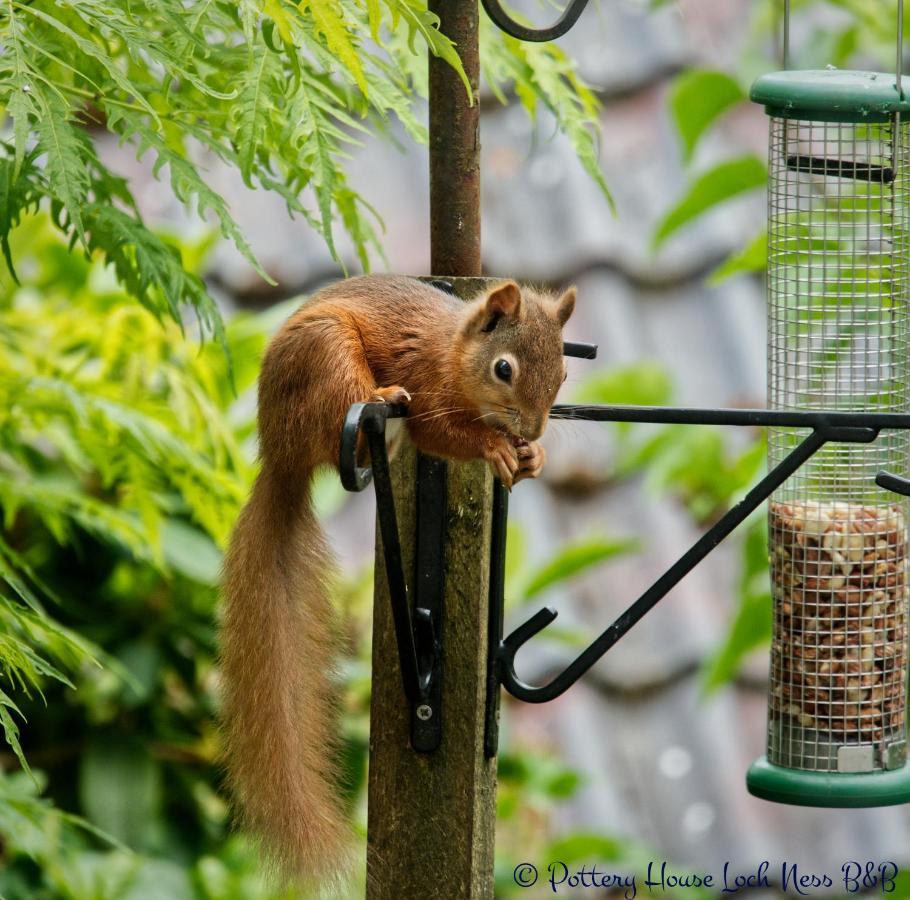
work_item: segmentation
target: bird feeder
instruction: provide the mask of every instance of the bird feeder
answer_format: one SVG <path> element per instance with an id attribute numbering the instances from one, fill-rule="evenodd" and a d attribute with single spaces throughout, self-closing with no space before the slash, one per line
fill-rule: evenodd
<path id="1" fill-rule="evenodd" d="M 908 507 L 906 499 L 875 484 L 883 469 L 906 477 L 910 432 L 885 429 L 868 442 L 828 443 L 772 494 L 769 506 L 769 544 L 773 613 L 767 756 L 752 767 L 747 781 L 751 793 L 767 799 L 813 806 L 871 806 L 910 801 L 910 769 L 907 765 Z M 828 69 L 819 71 L 783 71 L 758 78 L 750 95 L 770 116 L 768 207 L 768 403 L 773 410 L 902 413 L 910 412 L 910 191 L 908 150 L 910 102 L 904 96 L 898 75 Z M 769 428 L 769 466 L 781 462 L 807 434 L 805 428 Z"/>

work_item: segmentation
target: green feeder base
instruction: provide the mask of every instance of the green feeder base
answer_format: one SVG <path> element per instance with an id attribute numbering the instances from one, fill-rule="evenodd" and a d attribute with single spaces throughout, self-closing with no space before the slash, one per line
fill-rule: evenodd
<path id="1" fill-rule="evenodd" d="M 896 805 L 910 802 L 910 762 L 900 769 L 863 773 L 820 772 L 786 768 L 769 763 L 765 756 L 751 766 L 747 775 L 747 787 L 750 793 L 765 800 L 793 805 L 820 807 L 857 808 Z"/>

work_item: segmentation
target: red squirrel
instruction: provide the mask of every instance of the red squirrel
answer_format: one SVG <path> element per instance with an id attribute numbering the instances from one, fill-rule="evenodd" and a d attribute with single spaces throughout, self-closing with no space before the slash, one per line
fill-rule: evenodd
<path id="1" fill-rule="evenodd" d="M 224 565 L 222 622 L 220 632 L 225 769 L 242 824 L 260 840 L 266 859 L 287 876 L 330 877 L 343 869 L 350 844 L 345 812 L 337 791 L 334 678 L 337 641 L 329 595 L 332 559 L 311 504 L 311 481 L 317 466 L 337 466 L 343 419 L 352 403 L 372 400 L 407 405 L 406 429 L 412 442 L 424 453 L 455 460 L 484 459 L 506 486 L 539 474 L 546 457 L 538 442 L 565 374 L 561 331 L 575 306 L 575 287 L 553 297 L 505 280 L 465 303 L 418 279 L 394 276 L 363 276 L 340 281 L 314 294 L 282 326 L 267 348 L 259 380 L 258 419 L 261 471 L 233 532 Z"/>

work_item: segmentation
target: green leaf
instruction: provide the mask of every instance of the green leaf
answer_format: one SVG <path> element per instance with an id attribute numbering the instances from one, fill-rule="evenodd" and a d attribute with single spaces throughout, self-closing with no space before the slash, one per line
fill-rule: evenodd
<path id="1" fill-rule="evenodd" d="M 412 49 L 414 38 L 419 34 L 424 40 L 430 52 L 450 65 L 462 82 L 470 100 L 474 103 L 474 97 L 471 85 L 463 66 L 455 44 L 440 31 L 440 17 L 427 9 L 426 5 L 418 0 L 390 0 L 389 4 L 407 25 Z"/>
<path id="2" fill-rule="evenodd" d="M 759 272 L 764 271 L 767 265 L 767 232 L 763 231 L 754 238 L 739 252 L 732 255 L 709 275 L 707 284 L 716 285 L 737 274 Z"/>
<path id="3" fill-rule="evenodd" d="M 171 569 L 201 584 L 214 585 L 218 584 L 222 560 L 222 553 L 209 535 L 185 522 L 175 519 L 169 519 L 164 525 L 162 531 L 162 545 L 165 562 Z"/>
<path id="4" fill-rule="evenodd" d="M 0 89 L 0 97 L 5 97 L 6 112 L 13 118 L 14 150 L 14 177 L 18 176 L 20 167 L 25 157 L 30 128 L 30 118 L 35 118 L 39 115 L 33 99 L 32 88 L 32 72 L 29 61 L 29 53 L 23 42 L 24 34 L 23 26 L 14 12 L 11 0 L 7 1 L 7 54 L 10 61 L 8 80 Z"/>
<path id="5" fill-rule="evenodd" d="M 682 227 L 720 204 L 737 196 L 765 185 L 767 176 L 766 164 L 756 156 L 749 155 L 720 163 L 696 178 L 682 198 L 665 216 L 658 226 L 652 238 L 652 248 L 657 249 L 673 234 Z"/>
<path id="6" fill-rule="evenodd" d="M 626 845 L 620 840 L 602 834 L 585 832 L 576 832 L 566 837 L 559 839 L 550 844 L 548 848 L 547 858 L 560 861 L 567 864 L 583 861 L 594 860 L 609 862 L 624 858 L 627 852 Z"/>
<path id="7" fill-rule="evenodd" d="M 137 157 L 141 159 L 148 149 L 154 150 L 156 157 L 153 167 L 153 172 L 157 178 L 163 167 L 167 166 L 172 189 L 179 200 L 189 207 L 195 202 L 197 214 L 203 219 L 208 210 L 214 214 L 224 237 L 230 240 L 263 279 L 272 284 L 273 280 L 262 268 L 231 214 L 224 199 L 210 187 L 199 174 L 198 167 L 171 146 L 161 135 L 147 128 L 142 118 L 133 112 L 113 104 L 105 103 L 104 107 L 108 126 L 124 140 L 133 138 L 137 141 Z"/>
<path id="8" fill-rule="evenodd" d="M 163 787 L 160 766 L 152 757 L 147 746 L 136 740 L 123 740 L 112 737 L 104 740 L 96 740 L 88 746 L 81 758 L 79 773 L 79 790 L 80 802 L 91 822 L 128 846 L 138 848 L 145 846 L 158 824 L 162 809 Z"/>
<path id="9" fill-rule="evenodd" d="M 34 164 L 34 153 L 30 153 L 20 162 L 6 158 L 0 159 L 0 246 L 7 266 L 14 280 L 18 281 L 14 266 L 10 244 L 10 233 L 20 222 L 24 213 L 36 212 L 47 188 Z"/>
<path id="10" fill-rule="evenodd" d="M 643 361 L 625 366 L 606 370 L 587 377 L 578 385 L 573 393 L 575 402 L 581 404 L 603 404 L 608 405 L 625 404 L 651 406 L 667 404 L 672 397 L 672 384 L 669 374 L 660 363 Z"/>
<path id="11" fill-rule="evenodd" d="M 715 120 L 733 106 L 747 98 L 745 93 L 737 81 L 724 72 L 707 70 L 693 70 L 685 72 L 674 79 L 670 89 L 669 104 L 670 112 L 682 141 L 684 158 L 687 162 L 691 159 L 699 139 Z"/>
<path id="12" fill-rule="evenodd" d="M 128 643 L 118 649 L 116 656 L 128 677 L 123 696 L 123 703 L 126 708 L 134 708 L 147 702 L 153 697 L 153 693 L 159 682 L 159 676 L 162 666 L 161 654 L 157 645 L 150 639 L 139 639 Z"/>
<path id="13" fill-rule="evenodd" d="M 343 6 L 335 0 L 300 0 L 299 7 L 302 13 L 312 18 L 316 34 L 323 39 L 330 54 L 348 70 L 363 93 L 368 95 L 369 87 L 359 57 L 357 49 L 351 39 L 348 20 Z"/>
<path id="14" fill-rule="evenodd" d="M 740 582 L 739 605 L 731 627 L 725 639 L 705 663 L 702 672 L 702 684 L 705 691 L 710 693 L 727 683 L 736 675 L 747 655 L 757 647 L 770 641 L 772 630 L 772 600 L 768 585 L 767 527 L 766 520 L 763 516 L 749 526 L 743 546 L 743 567 Z"/>
<path id="15" fill-rule="evenodd" d="M 244 75 L 244 79 L 234 112 L 237 125 L 236 139 L 240 169 L 244 181 L 248 187 L 253 187 L 252 177 L 258 149 L 267 136 L 271 112 L 274 107 L 271 95 L 269 80 L 274 74 L 273 69 L 277 65 L 274 54 L 259 45 L 251 54 L 251 65 Z"/>
<path id="16" fill-rule="evenodd" d="M 754 649 L 770 640 L 772 628 L 772 602 L 770 591 L 762 593 L 748 594 L 742 598 L 728 635 L 721 645 L 706 662 L 703 677 L 703 687 L 708 692 L 712 692 L 730 681 L 736 674 L 741 666 L 743 659 Z"/>
<path id="17" fill-rule="evenodd" d="M 191 873 L 175 861 L 153 858 L 144 860 L 138 865 L 126 891 L 121 895 L 123 900 L 179 900 L 195 900 L 198 896 L 193 884 Z"/>
<path id="18" fill-rule="evenodd" d="M 639 543 L 637 539 L 612 539 L 601 537 L 594 537 L 579 541 L 567 543 L 545 563 L 529 574 L 526 580 L 523 593 L 525 599 L 530 599 L 556 584 L 567 580 L 592 568 L 613 557 L 633 552 L 637 549 Z"/>
<path id="19" fill-rule="evenodd" d="M 287 44 L 293 44 L 293 21 L 292 17 L 282 4 L 281 0 L 265 0 L 262 4 L 262 11 L 274 24 L 277 29 L 282 40 Z M 258 13 L 257 4 L 251 4 L 251 10 L 253 14 Z"/>
<path id="20" fill-rule="evenodd" d="M 72 225 L 81 241 L 86 244 L 85 228 L 82 211 L 88 197 L 91 182 L 87 162 L 89 147 L 86 136 L 70 124 L 70 110 L 58 95 L 39 83 L 33 88 L 39 112 L 36 128 L 38 139 L 37 153 L 45 157 L 44 167 L 49 190 L 54 199 L 67 214 Z"/>
<path id="21" fill-rule="evenodd" d="M 100 65 L 111 79 L 114 85 L 128 96 L 134 96 L 138 104 L 160 125 L 156 111 L 141 93 L 135 91 L 134 86 L 121 70 L 120 64 L 103 49 L 103 44 L 82 36 L 58 18 L 35 6 L 22 4 L 18 8 L 30 15 L 38 18 L 63 34 L 87 57 Z"/>
<path id="22" fill-rule="evenodd" d="M 84 206 L 84 214 L 90 226 L 89 247 L 101 251 L 113 266 L 119 279 L 134 297 L 157 316 L 169 315 L 175 322 L 182 322 L 181 308 L 185 303 L 195 310 L 204 331 L 222 339 L 223 327 L 220 312 L 201 279 L 184 268 L 179 249 L 151 232 L 141 221 L 112 205 L 91 203 Z"/>
<path id="23" fill-rule="evenodd" d="M 566 136 L 585 171 L 613 209 L 613 200 L 601 168 L 599 156 L 600 127 L 599 118 L 600 105 L 596 97 L 579 76 L 574 62 L 557 44 L 522 42 L 503 33 L 482 16 L 483 70 L 485 77 L 501 100 L 506 99 L 496 82 L 513 81 L 516 95 L 532 121 L 536 119 L 538 105 L 542 104 L 552 113 L 560 132 Z"/>
<path id="24" fill-rule="evenodd" d="M 23 770 L 34 778 L 31 770 L 23 753 L 19 739 L 19 730 L 18 726 L 10 714 L 10 710 L 21 716 L 21 712 L 13 701 L 4 691 L 0 689 L 0 721 L 4 734 L 4 739 L 13 751 Z"/>

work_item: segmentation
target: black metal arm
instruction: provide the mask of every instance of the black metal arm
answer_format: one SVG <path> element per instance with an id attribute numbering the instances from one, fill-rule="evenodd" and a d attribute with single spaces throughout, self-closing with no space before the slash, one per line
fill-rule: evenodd
<path id="1" fill-rule="evenodd" d="M 405 416 L 407 408 L 378 402 L 357 403 L 349 409 L 342 431 L 339 466 L 342 484 L 349 491 L 361 492 L 372 480 L 376 490 L 378 520 L 404 693 L 411 706 L 411 743 L 415 750 L 430 752 L 437 747 L 441 738 L 441 628 L 444 575 L 440 554 L 445 541 L 446 471 L 444 462 L 421 456 L 418 461 L 418 490 L 416 499 L 417 533 L 413 587 L 413 607 L 403 564 L 395 501 L 391 481 L 385 431 L 388 419 Z M 359 467 L 357 458 L 361 435 L 365 435 L 372 467 Z"/>
<path id="2" fill-rule="evenodd" d="M 497 482 L 491 558 L 489 687 L 487 725 L 487 753 L 495 753 L 498 684 L 522 701 L 540 703 L 556 698 L 576 682 L 678 583 L 801 466 L 828 442 L 870 443 L 885 429 L 910 429 L 910 414 L 812 411 L 798 412 L 752 409 L 705 409 L 650 407 L 556 405 L 551 418 L 581 421 L 805 428 L 811 433 L 724 515 L 602 633 L 558 675 L 545 685 L 528 685 L 514 671 L 517 651 L 558 617 L 555 609 L 543 608 L 503 639 L 503 577 L 507 496 Z M 385 442 L 386 420 L 406 415 L 405 409 L 380 403 L 358 403 L 350 408 L 342 433 L 340 468 L 342 482 L 348 490 L 361 491 L 373 480 L 376 490 L 378 516 L 405 693 L 422 724 L 411 732 L 415 749 L 433 750 L 439 741 L 438 721 L 421 720 L 419 709 L 434 710 L 439 690 L 440 620 L 438 596 L 442 593 L 441 547 L 444 536 L 444 497 L 418 497 L 419 532 L 415 584 L 418 593 L 412 610 L 405 576 Z M 882 471 L 874 480 L 883 489 L 910 496 L 910 480 Z M 357 466 L 357 452 L 361 433 L 367 438 L 373 468 Z M 566 346 L 566 353 L 590 358 L 597 350 L 589 345 Z"/>
<path id="3" fill-rule="evenodd" d="M 558 615 L 552 608 L 543 608 L 501 641 L 495 659 L 497 679 L 514 697 L 527 702 L 546 702 L 562 694 L 582 676 L 667 594 L 687 574 L 801 466 L 828 442 L 868 443 L 875 440 L 881 429 L 910 429 L 910 415 L 900 414 L 837 412 L 796 412 L 753 409 L 698 409 L 616 406 L 581 406 L 559 405 L 553 408 L 552 418 L 608 422 L 643 422 L 669 424 L 794 427 L 811 429 L 811 433 L 697 541 L 588 647 L 558 675 L 545 685 L 533 686 L 522 681 L 515 673 L 515 655 L 528 640 L 548 626 Z M 882 471 L 875 479 L 877 484 L 886 489 L 910 495 L 910 481 Z"/>

